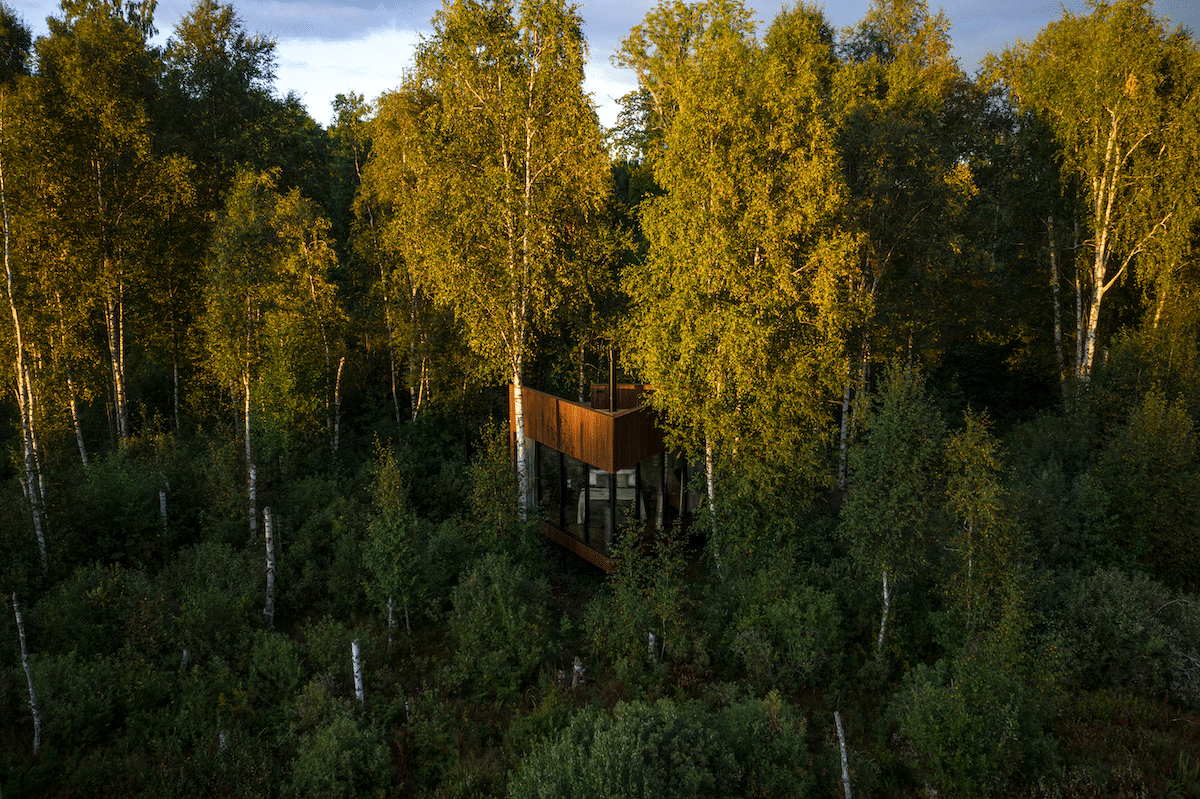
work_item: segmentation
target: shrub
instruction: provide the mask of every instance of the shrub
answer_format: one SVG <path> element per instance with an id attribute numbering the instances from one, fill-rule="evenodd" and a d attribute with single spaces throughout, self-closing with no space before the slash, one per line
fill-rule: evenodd
<path id="1" fill-rule="evenodd" d="M 479 694 L 507 700 L 515 697 L 517 690 L 533 673 L 549 653 L 549 628 L 545 609 L 549 592 L 547 582 L 527 577 L 524 569 L 503 553 L 491 553 L 454 588 L 448 626 L 455 649 L 453 672 L 458 679 L 473 683 Z"/>
<path id="2" fill-rule="evenodd" d="M 1200 601 L 1194 595 L 1176 594 L 1143 574 L 1128 574 L 1116 569 L 1099 569 L 1091 576 L 1073 582 L 1056 605 L 1061 608 L 1057 623 L 1065 645 L 1067 676 L 1087 689 L 1126 689 L 1148 697 L 1161 697 L 1164 692 L 1192 707 L 1200 706 Z"/>

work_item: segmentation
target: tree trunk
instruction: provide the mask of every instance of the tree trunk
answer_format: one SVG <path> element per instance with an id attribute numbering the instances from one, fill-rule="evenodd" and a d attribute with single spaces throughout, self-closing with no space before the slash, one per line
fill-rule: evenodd
<path id="1" fill-rule="evenodd" d="M 514 414 L 515 428 L 512 432 L 515 444 L 519 497 L 518 515 L 521 521 L 526 521 L 530 502 L 530 485 L 524 427 L 524 413 L 522 375 L 520 365 L 515 365 L 513 370 Z"/>
<path id="2" fill-rule="evenodd" d="M 130 434 L 130 426 L 124 364 L 123 307 L 119 286 L 116 293 L 110 285 L 105 295 L 105 320 L 110 364 L 114 409 L 114 417 L 119 447 L 123 448 L 127 445 Z M 115 270 L 111 257 L 106 255 L 105 262 L 106 272 L 111 275 Z"/>
<path id="3" fill-rule="evenodd" d="M 843 786 L 845 799 L 852 799 L 849 769 L 846 742 L 839 710 L 834 713 L 836 731 L 839 743 Z"/>
<path id="4" fill-rule="evenodd" d="M 22 663 L 27 680 L 29 703 L 34 725 L 34 741 L 33 746 L 34 754 L 37 755 L 41 746 L 42 725 L 27 648 L 25 630 L 19 607 L 17 595 L 15 591 L 12 596 L 14 612 L 19 635 Z"/>
<path id="5" fill-rule="evenodd" d="M 77 404 L 77 400 L 72 368 L 68 358 L 64 358 L 64 369 L 67 380 L 69 408 L 82 463 L 85 468 L 89 466 L 89 460 L 84 440 Z M 66 342 L 65 315 L 61 298 L 61 291 L 55 290 L 55 298 L 58 310 L 60 351 L 67 352 Z"/>
<path id="6" fill-rule="evenodd" d="M 172 303 L 171 320 L 172 348 L 173 407 L 176 435 L 182 432 L 180 404 L 179 348 L 178 335 L 173 301 Z"/>
<path id="7" fill-rule="evenodd" d="M 250 540 L 254 541 L 257 536 L 257 513 L 256 494 L 257 472 L 252 459 L 250 412 L 251 401 L 249 374 L 247 370 L 243 377 L 244 404 L 243 413 L 245 454 L 247 467 L 248 515 Z"/>
<path id="8" fill-rule="evenodd" d="M 714 545 L 714 553 L 719 577 L 723 577 L 722 572 L 722 565 L 718 540 L 717 520 L 715 508 L 715 481 L 713 445 L 711 439 L 706 434 L 705 441 L 705 466 L 710 522 L 711 527 L 710 531 Z"/>
<path id="9" fill-rule="evenodd" d="M 389 596 L 387 603 L 387 653 L 390 655 L 392 651 L 395 625 L 394 616 L 394 597 Z"/>
<path id="10" fill-rule="evenodd" d="M 7 296 L 13 323 L 15 350 L 15 371 L 17 379 L 17 398 L 22 431 L 22 448 L 26 490 L 36 537 L 38 541 L 43 573 L 48 573 L 48 552 L 42 522 L 43 495 L 40 468 L 37 464 L 34 425 L 32 389 L 25 362 L 25 348 L 20 317 L 14 294 L 14 272 L 11 257 L 11 225 L 7 199 L 3 159 L 0 157 L 0 209 L 2 213 Z M 0 116 L 0 135 L 3 131 L 3 118 Z"/>
<path id="11" fill-rule="evenodd" d="M 422 399 L 422 384 L 423 374 L 418 372 L 418 353 L 417 314 L 418 291 L 415 283 L 411 288 L 409 314 L 410 323 L 408 367 L 408 380 L 410 396 L 411 420 L 416 421 L 419 415 Z"/>
<path id="12" fill-rule="evenodd" d="M 341 384 L 346 356 L 342 356 L 339 361 L 336 373 L 334 388 L 334 424 L 332 446 L 332 451 L 335 456 L 339 450 L 340 440 L 341 414 Z"/>
<path id="13" fill-rule="evenodd" d="M 886 569 L 882 571 L 882 610 L 881 621 L 877 641 L 877 657 L 882 657 L 887 622 L 890 611 L 891 593 L 889 588 L 888 573 Z"/>
<path id="14" fill-rule="evenodd" d="M 266 552 L 266 598 L 263 613 L 269 631 L 274 629 L 275 602 L 276 558 L 273 534 L 273 519 L 270 507 L 264 507 L 263 511 L 264 533 Z"/>
<path id="15" fill-rule="evenodd" d="M 69 407 L 75 433 L 77 445 L 81 458 L 82 464 L 85 468 L 89 466 L 89 460 L 82 431 L 77 405 L 76 395 L 72 372 L 68 364 L 66 373 L 67 379 Z"/>
<path id="16" fill-rule="evenodd" d="M 588 401 L 587 392 L 587 387 L 585 377 L 585 362 L 586 340 L 580 342 L 577 361 L 577 383 L 578 391 L 577 398 L 579 403 L 584 403 Z"/>
<path id="17" fill-rule="evenodd" d="M 355 639 L 352 643 L 351 650 L 354 681 L 356 697 L 361 707 L 365 705 L 365 696 L 362 664 L 360 653 L 360 644 L 359 639 Z"/>
<path id="18" fill-rule="evenodd" d="M 849 423 L 852 380 L 851 381 L 852 367 L 848 359 L 847 364 L 847 374 L 841 406 L 841 414 L 839 432 L 839 463 L 837 480 L 839 488 L 845 490 L 847 481 L 848 465 Z"/>
<path id="19" fill-rule="evenodd" d="M 1054 233 L 1054 218 L 1052 214 L 1046 220 L 1048 242 L 1054 335 L 1054 345 L 1060 384 L 1065 410 L 1069 404 L 1069 393 L 1062 337 L 1062 324 L 1061 320 L 1059 275 L 1056 239 Z"/>

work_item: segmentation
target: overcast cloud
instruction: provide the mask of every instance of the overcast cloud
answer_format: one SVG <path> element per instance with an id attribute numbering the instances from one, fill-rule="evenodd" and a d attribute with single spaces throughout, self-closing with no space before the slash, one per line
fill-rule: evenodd
<path id="1" fill-rule="evenodd" d="M 318 123 L 329 124 L 332 100 L 336 94 L 353 91 L 371 99 L 397 86 L 422 33 L 428 33 L 430 20 L 441 4 L 438 0 L 380 4 L 345 0 L 234 0 L 234 7 L 248 30 L 275 36 L 277 43 L 277 88 L 280 94 L 296 91 Z M 1033 39 L 1045 24 L 1061 16 L 1064 7 L 1078 14 L 1087 11 L 1086 0 L 1066 0 L 1062 4 L 1036 0 L 947 0 L 939 5 L 951 20 L 954 51 L 967 72 L 973 72 L 988 52 L 998 52 L 1019 39 Z M 623 37 L 656 4 L 651 0 L 591 0 L 580 7 L 591 52 L 585 85 L 598 105 L 602 124 L 615 123 L 617 99 L 635 87 L 634 75 L 611 66 L 610 59 Z M 1156 0 L 1156 12 L 1195 31 L 1200 30 L 1200 4 L 1192 0 Z M 193 0 L 159 0 L 155 18 L 159 33 L 156 43 L 164 44 L 176 22 L 189 11 Z M 59 4 L 42 0 L 15 0 L 16 9 L 38 36 L 46 33 L 45 17 L 58 14 Z M 847 0 L 825 4 L 826 17 L 838 28 L 853 25 L 865 15 L 869 0 Z M 771 0 L 755 3 L 747 2 L 756 11 L 763 30 L 784 4 Z"/>

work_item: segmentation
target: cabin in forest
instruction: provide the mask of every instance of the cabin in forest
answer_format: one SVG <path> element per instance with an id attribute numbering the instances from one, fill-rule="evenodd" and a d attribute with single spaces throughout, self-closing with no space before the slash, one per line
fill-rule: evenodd
<path id="1" fill-rule="evenodd" d="M 666 450 L 662 431 L 655 426 L 650 410 L 642 402 L 650 387 L 636 384 L 592 385 L 589 402 L 576 402 L 524 387 L 524 431 L 532 497 L 543 534 L 604 571 L 612 572 L 611 546 L 617 531 L 634 521 L 641 522 L 647 530 L 661 529 L 688 515 L 699 505 L 699 495 L 686 489 L 693 472 L 686 459 Z M 513 388 L 509 388 L 510 431 L 516 430 Z"/>

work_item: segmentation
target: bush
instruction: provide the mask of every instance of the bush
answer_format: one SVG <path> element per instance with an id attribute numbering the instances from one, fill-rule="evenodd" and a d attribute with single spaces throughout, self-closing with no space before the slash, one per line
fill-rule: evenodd
<path id="1" fill-rule="evenodd" d="M 361 716 L 350 702 L 332 698 L 321 683 L 309 683 L 294 703 L 292 709 L 292 732 L 297 753 L 291 764 L 292 779 L 282 795 L 313 799 L 353 797 L 375 793 L 385 796 L 391 783 L 391 774 L 386 737 L 380 729 Z"/>
<path id="2" fill-rule="evenodd" d="M 965 798 L 1016 795 L 1019 781 L 1035 778 L 1047 768 L 1050 744 L 1042 729 L 1046 708 L 1038 674 L 1029 665 L 1022 620 L 1010 605 L 993 631 L 971 638 L 953 660 L 939 660 L 933 669 L 921 664 L 907 674 L 888 711 L 907 744 L 901 754 L 925 785 L 946 795 Z"/>
<path id="3" fill-rule="evenodd" d="M 618 679 L 628 683 L 636 682 L 650 670 L 661 669 L 665 661 L 687 652 L 684 611 L 687 597 L 683 580 L 685 565 L 682 540 L 667 534 L 659 536 L 650 552 L 643 551 L 640 532 L 636 529 L 623 530 L 615 542 L 613 557 L 615 569 L 608 583 L 610 591 L 595 598 L 588 606 L 585 623 L 592 646 L 600 657 L 614 666 Z"/>
<path id="4" fill-rule="evenodd" d="M 840 617 L 834 595 L 810 586 L 798 585 L 784 575 L 764 570 L 739 580 L 733 589 L 736 603 L 733 619 L 726 633 L 729 648 L 753 683 L 764 689 L 777 688 L 795 689 L 809 681 L 817 671 L 843 649 L 840 639 Z"/>
<path id="5" fill-rule="evenodd" d="M 550 589 L 544 580 L 534 580 L 526 576 L 524 569 L 503 553 L 491 553 L 464 578 L 453 591 L 451 612 L 448 621 L 449 632 L 455 647 L 453 671 L 458 679 L 471 682 L 481 695 L 508 700 L 514 698 L 519 687 L 525 683 L 550 652 L 549 626 L 545 610 Z"/>
<path id="6" fill-rule="evenodd" d="M 676 703 L 669 701 L 620 703 L 611 716 L 595 710 L 580 712 L 563 732 L 546 742 L 522 764 L 509 788 L 511 799 L 546 799 L 684 796 L 689 797 L 800 797 L 814 793 L 814 779 L 808 770 L 804 720 L 774 692 L 764 699 L 740 702 L 712 714 L 696 703 Z"/>
<path id="7" fill-rule="evenodd" d="M 1200 706 L 1200 601 L 1193 595 L 1176 594 L 1143 574 L 1128 574 L 1116 569 L 1099 569 L 1092 576 L 1074 581 L 1055 605 L 1061 609 L 1057 624 L 1063 640 L 1068 678 L 1088 689 L 1126 689 L 1147 697 L 1161 697 L 1165 691 L 1175 700 L 1194 707 Z"/>
<path id="8" fill-rule="evenodd" d="M 741 771 L 733 756 L 692 705 L 677 706 L 667 699 L 651 704 L 640 702 L 618 705 L 612 717 L 590 710 L 579 715 L 556 741 L 535 752 L 518 772 L 509 790 L 510 799 L 542 799 L 579 797 L 589 799 L 657 799 L 662 796 L 729 797 L 739 782 Z"/>

